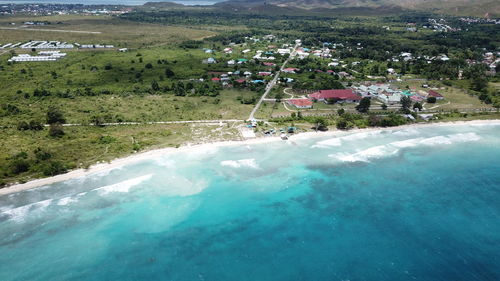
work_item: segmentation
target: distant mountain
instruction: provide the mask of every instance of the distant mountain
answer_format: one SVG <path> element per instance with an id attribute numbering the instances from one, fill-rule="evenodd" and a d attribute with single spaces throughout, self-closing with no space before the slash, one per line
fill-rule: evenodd
<path id="1" fill-rule="evenodd" d="M 229 4 L 233 6 L 238 5 L 244 7 L 255 7 L 263 5 L 268 5 L 286 8 L 296 8 L 310 10 L 333 9 L 360 8 L 366 8 L 383 10 L 388 9 L 398 9 L 411 10 L 430 11 L 440 13 L 488 17 L 500 17 L 500 1 L 496 0 L 265 0 L 230 0 L 226 2 L 218 3 L 219 6 Z"/>

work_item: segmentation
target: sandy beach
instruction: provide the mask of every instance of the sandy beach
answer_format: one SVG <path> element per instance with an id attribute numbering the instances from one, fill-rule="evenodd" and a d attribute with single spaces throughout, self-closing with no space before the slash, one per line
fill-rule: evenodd
<path id="1" fill-rule="evenodd" d="M 236 145 L 245 145 L 258 144 L 283 141 L 280 137 L 259 137 L 253 139 L 234 141 L 215 142 L 192 145 L 187 145 L 176 148 L 171 147 L 151 150 L 116 159 L 108 163 L 101 163 L 93 165 L 87 169 L 79 169 L 73 170 L 67 173 L 51 177 L 38 179 L 21 184 L 17 184 L 0 189 L 0 196 L 18 192 L 34 188 L 48 185 L 76 178 L 84 177 L 88 175 L 116 168 L 156 156 L 187 151 L 217 147 Z M 413 124 L 396 127 L 378 128 L 355 129 L 348 131 L 344 131 L 338 130 L 322 132 L 310 132 L 300 133 L 289 137 L 289 141 L 306 138 L 319 137 L 332 137 L 341 134 L 364 131 L 396 130 L 415 127 L 449 126 L 462 125 L 489 125 L 496 124 L 500 125 L 500 120 L 473 120 L 471 121 L 441 122 L 435 123 L 423 123 Z"/>

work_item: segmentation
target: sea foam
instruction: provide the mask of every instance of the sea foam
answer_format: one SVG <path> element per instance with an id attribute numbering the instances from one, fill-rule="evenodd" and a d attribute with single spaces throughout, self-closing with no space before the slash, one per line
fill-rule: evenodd
<path id="1" fill-rule="evenodd" d="M 351 134 L 344 136 L 320 141 L 315 144 L 310 147 L 312 148 L 324 148 L 341 146 L 343 142 L 349 142 L 366 139 L 366 138 L 382 134 L 383 130 L 378 130 L 376 131 L 361 132 L 357 133 Z"/>
<path id="2" fill-rule="evenodd" d="M 1 213 L 2 214 L 9 216 L 9 219 L 13 221 L 18 222 L 20 223 L 24 221 L 28 213 L 36 211 L 42 211 L 51 204 L 52 200 L 53 199 L 47 199 L 49 200 L 45 200 L 22 206 L 7 210 Z"/>
<path id="3" fill-rule="evenodd" d="M 140 184 L 145 181 L 150 179 L 152 176 L 152 174 L 147 174 L 149 175 L 142 176 L 127 180 L 114 184 L 106 186 L 101 187 L 96 189 L 100 195 L 105 195 L 112 192 L 129 192 L 130 189 L 135 186 Z"/>
<path id="4" fill-rule="evenodd" d="M 230 160 L 221 161 L 220 164 L 221 166 L 225 166 L 235 168 L 239 168 L 246 167 L 255 169 L 259 169 L 259 167 L 254 158 L 250 159 Z"/>

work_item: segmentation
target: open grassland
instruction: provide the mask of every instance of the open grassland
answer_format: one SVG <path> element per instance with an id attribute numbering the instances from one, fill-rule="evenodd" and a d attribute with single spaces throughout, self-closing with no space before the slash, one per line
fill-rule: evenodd
<path id="1" fill-rule="evenodd" d="M 19 102 L 14 104 L 21 110 L 18 114 L 0 117 L 1 125 L 14 127 L 21 121 L 35 120 L 44 123 L 48 106 L 55 106 L 61 108 L 68 123 L 75 124 L 90 124 L 92 117 L 98 115 L 104 117 L 104 122 L 152 122 L 161 121 L 194 120 L 237 119 L 243 119 L 247 118 L 254 105 L 245 105 L 238 101 L 238 97 L 250 97 L 256 94 L 248 91 L 224 90 L 216 97 L 182 97 L 170 95 L 134 95 L 124 96 L 106 95 L 86 97 L 78 97 L 71 99 L 64 99 L 53 97 L 25 100 L 19 97 Z"/>
<path id="2" fill-rule="evenodd" d="M 113 44 L 118 47 L 129 47 L 133 48 L 144 47 L 180 42 L 186 40 L 197 40 L 212 36 L 217 34 L 216 29 L 208 27 L 207 28 L 201 27 L 194 28 L 179 26 L 169 26 L 157 24 L 132 22 L 109 16 L 83 16 L 79 15 L 69 16 L 26 17 L 6 17 L 0 18 L 0 28 L 19 28 L 15 30 L 9 29 L 0 29 L 0 43 L 10 43 L 25 42 L 31 40 L 60 41 L 75 42 L 83 44 Z M 26 21 L 48 21 L 52 24 L 42 26 L 30 27 L 21 27 L 22 23 Z M 93 33 L 82 33 L 62 32 L 56 31 L 50 32 L 46 30 L 101 32 L 97 34 Z M 16 22 L 15 26 L 9 25 Z"/>
<path id="3" fill-rule="evenodd" d="M 205 142 L 209 140 L 214 141 L 233 140 L 241 138 L 233 123 L 220 125 L 216 124 L 160 124 L 141 126 L 131 125 L 100 127 L 96 126 L 64 127 L 65 135 L 60 138 L 49 137 L 46 130 L 21 132 L 15 129 L 1 129 L 2 138 L 0 138 L 0 172 L 2 176 L 0 183 L 23 181 L 47 175 L 47 165 L 54 162 L 61 163 L 66 169 L 84 168 L 97 162 L 104 162 L 148 148 L 178 147 L 183 144 Z M 11 171 L 20 160 L 28 164 L 28 170 L 14 175 Z M 47 159 L 39 157 L 41 151 L 46 155 L 51 156 Z"/>

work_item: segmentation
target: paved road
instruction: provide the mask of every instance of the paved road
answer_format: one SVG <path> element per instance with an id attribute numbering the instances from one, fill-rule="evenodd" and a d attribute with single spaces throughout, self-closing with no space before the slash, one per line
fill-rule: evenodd
<path id="1" fill-rule="evenodd" d="M 294 48 L 288 59 L 283 63 L 280 69 L 275 75 L 273 79 L 266 85 L 266 89 L 264 93 L 250 114 L 249 119 L 250 120 L 256 120 L 254 116 L 257 111 L 262 103 L 266 98 L 266 97 L 275 85 L 276 84 L 278 79 L 281 72 L 285 67 L 289 60 L 295 57 L 297 48 L 301 45 L 298 42 L 294 47 Z"/>

